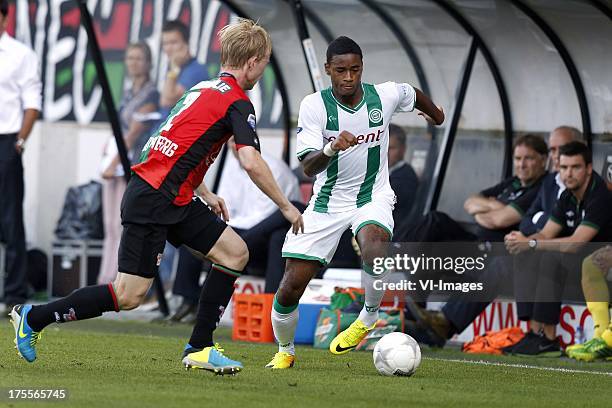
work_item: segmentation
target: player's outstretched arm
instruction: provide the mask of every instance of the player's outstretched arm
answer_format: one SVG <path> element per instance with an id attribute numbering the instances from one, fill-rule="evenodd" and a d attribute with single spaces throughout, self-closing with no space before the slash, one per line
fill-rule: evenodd
<path id="1" fill-rule="evenodd" d="M 298 209 L 290 203 L 278 185 L 269 167 L 258 151 L 254 147 L 248 146 L 238 149 L 238 156 L 240 163 L 256 186 L 274 202 L 279 207 L 284 217 L 293 225 L 292 229 L 294 234 L 304 230 L 304 226 L 302 216 Z"/>
<path id="2" fill-rule="evenodd" d="M 335 140 L 331 141 L 321 150 L 309 153 L 302 161 L 304 172 L 307 176 L 312 177 L 326 169 L 332 157 L 333 157 L 340 151 L 346 150 L 352 146 L 357 145 L 357 140 L 354 135 L 347 131 L 342 131 Z"/>
<path id="3" fill-rule="evenodd" d="M 419 115 L 423 116 L 428 122 L 435 125 L 439 125 L 443 123 L 445 118 L 444 112 L 442 108 L 435 105 L 429 97 L 420 90 L 418 88 L 414 88 L 416 95 L 416 99 L 415 108 L 420 111 Z"/>

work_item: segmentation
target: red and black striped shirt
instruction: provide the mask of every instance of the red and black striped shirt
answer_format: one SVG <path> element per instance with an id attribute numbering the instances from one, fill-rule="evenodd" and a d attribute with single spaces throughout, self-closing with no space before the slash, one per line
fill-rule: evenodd
<path id="1" fill-rule="evenodd" d="M 254 108 L 248 97 L 232 75 L 223 74 L 217 79 L 199 83 L 186 92 L 174 107 L 166 120 L 149 140 L 143 149 L 139 163 L 133 166 L 132 170 L 149 184 L 170 199 L 175 205 L 182 206 L 186 205 L 191 201 L 194 191 L 201 183 L 205 174 L 216 158 L 223 145 L 233 134 L 238 149 L 245 146 L 251 146 L 259 150 L 259 141 L 255 131 L 256 123 Z"/>

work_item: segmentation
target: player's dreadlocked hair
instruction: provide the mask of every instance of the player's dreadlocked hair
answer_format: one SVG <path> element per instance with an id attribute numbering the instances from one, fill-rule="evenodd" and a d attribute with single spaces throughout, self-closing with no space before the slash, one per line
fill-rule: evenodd
<path id="1" fill-rule="evenodd" d="M 329 64 L 334 55 L 354 54 L 359 55 L 361 59 L 363 58 L 362 51 L 358 44 L 353 40 L 345 36 L 340 36 L 331 42 L 328 47 L 326 54 L 327 61 Z"/>

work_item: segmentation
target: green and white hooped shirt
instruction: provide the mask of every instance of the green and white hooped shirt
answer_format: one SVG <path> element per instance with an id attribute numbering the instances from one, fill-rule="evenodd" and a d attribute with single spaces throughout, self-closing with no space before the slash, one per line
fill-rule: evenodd
<path id="1" fill-rule="evenodd" d="M 394 194 L 390 186 L 387 163 L 388 143 L 388 127 L 394 113 L 412 111 L 415 105 L 416 95 L 413 87 L 404 83 L 385 82 L 381 84 L 374 85 L 363 83 L 363 99 L 353 108 L 344 105 L 334 98 L 331 87 L 307 96 L 301 102 L 299 113 L 297 133 L 297 155 L 300 160 L 309 152 L 320 150 L 330 141 L 335 139 L 341 131 L 345 130 L 356 136 L 359 144 L 339 153 L 331 159 L 327 169 L 317 175 L 314 185 L 314 193 L 309 204 L 310 208 L 316 212 L 327 213 L 341 212 L 361 207 L 370 202 L 375 194 L 393 200 Z"/>

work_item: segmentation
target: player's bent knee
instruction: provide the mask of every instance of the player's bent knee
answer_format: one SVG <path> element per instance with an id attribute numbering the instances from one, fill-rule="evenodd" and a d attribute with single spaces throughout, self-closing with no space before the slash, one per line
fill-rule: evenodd
<path id="1" fill-rule="evenodd" d="M 215 262 L 229 268 L 240 271 L 244 270 L 249 259 L 249 250 L 244 241 L 240 240 L 240 241 L 234 243 L 225 251 L 216 258 L 219 258 Z"/>
<path id="2" fill-rule="evenodd" d="M 245 242 L 241 240 L 241 242 L 238 249 L 237 247 L 237 253 L 234 254 L 234 258 L 236 263 L 235 269 L 242 270 L 246 267 L 246 265 L 248 262 L 250 254 L 247 246 Z"/>
<path id="3" fill-rule="evenodd" d="M 385 251 L 380 248 L 376 247 L 372 247 L 370 248 L 364 248 L 362 251 L 362 262 L 366 265 L 370 267 L 373 267 L 375 258 L 384 257 Z"/>
<path id="4" fill-rule="evenodd" d="M 591 285 L 596 282 L 600 279 L 604 272 L 597 266 L 593 259 L 593 255 L 592 255 L 585 258 L 582 263 L 582 270 L 581 283 L 583 288 Z"/>
<path id="5" fill-rule="evenodd" d="M 117 278 L 113 283 L 113 288 L 120 310 L 131 310 L 139 306 L 143 301 L 150 286 L 151 279 L 120 273 Z"/>
<path id="6" fill-rule="evenodd" d="M 120 294 L 117 294 L 117 299 L 119 306 L 121 310 L 130 310 L 134 309 L 140 305 L 144 299 L 146 293 L 132 293 L 124 292 Z"/>
<path id="7" fill-rule="evenodd" d="M 308 281 L 303 282 L 296 279 L 286 279 L 284 277 L 281 283 L 277 292 L 277 299 L 282 305 L 287 306 L 297 304 L 305 289 L 308 284 Z"/>
<path id="8" fill-rule="evenodd" d="M 227 228 L 217 242 L 206 256 L 210 260 L 215 263 L 232 269 L 241 271 L 245 268 L 249 258 L 249 253 L 248 248 L 243 239 L 230 228 Z"/>
<path id="9" fill-rule="evenodd" d="M 301 296 L 302 291 L 300 291 L 297 287 L 293 287 L 285 285 L 284 287 L 279 287 L 279 288 L 276 294 L 277 301 L 284 306 L 290 306 L 294 305 L 298 303 Z"/>

